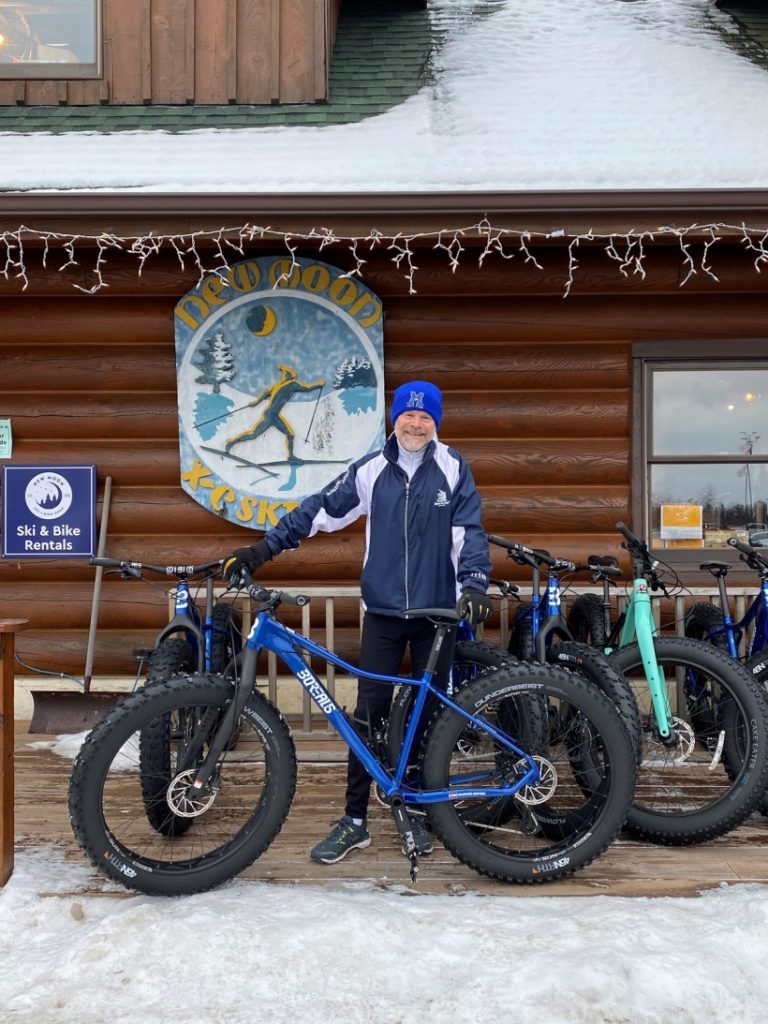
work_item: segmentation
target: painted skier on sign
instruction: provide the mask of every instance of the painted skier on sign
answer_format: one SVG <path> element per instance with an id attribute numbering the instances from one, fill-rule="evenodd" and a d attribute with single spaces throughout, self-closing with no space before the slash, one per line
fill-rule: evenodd
<path id="1" fill-rule="evenodd" d="M 317 390 L 322 391 L 326 381 L 321 380 L 308 384 L 303 384 L 299 382 L 296 370 L 289 366 L 277 365 L 282 377 L 278 381 L 265 387 L 248 406 L 256 406 L 268 399 L 268 404 L 253 427 L 242 432 L 227 440 L 225 444 L 225 451 L 229 453 L 235 445 L 254 440 L 271 428 L 276 429 L 285 436 L 287 445 L 289 462 L 294 459 L 294 447 L 295 431 L 290 423 L 282 414 L 283 407 L 290 402 L 297 393 L 305 393 Z"/>

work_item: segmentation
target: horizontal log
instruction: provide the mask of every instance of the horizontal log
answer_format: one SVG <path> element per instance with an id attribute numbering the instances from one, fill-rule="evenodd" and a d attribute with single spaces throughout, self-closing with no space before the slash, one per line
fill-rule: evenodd
<path id="1" fill-rule="evenodd" d="M 600 391 L 574 390 L 509 393 L 505 391 L 452 391 L 443 396 L 446 415 L 443 428 L 446 438 L 488 437 L 513 438 L 538 437 L 626 437 L 629 431 L 628 394 L 627 389 L 605 389 Z M 89 438 L 118 440 L 158 438 L 169 440 L 178 437 L 177 394 L 166 392 L 138 394 L 116 393 L 105 395 L 86 393 L 16 391 L 3 398 L 4 415 L 14 419 L 14 435 L 26 438 L 63 440 Z"/>
<path id="2" fill-rule="evenodd" d="M 759 295 L 703 295 L 682 289 L 674 296 L 571 296 L 567 299 L 523 297 L 513 300 L 490 298 L 481 302 L 473 299 L 392 299 L 387 303 L 385 329 L 388 342 L 407 343 L 417 340 L 424 346 L 446 342 L 461 343 L 470 333 L 480 342 L 553 340 L 560 342 L 635 340 L 686 340 L 693 345 L 701 338 L 753 338 L 765 335 L 765 298 Z"/>
<path id="3" fill-rule="evenodd" d="M 583 388 L 627 388 L 630 382 L 630 355 L 628 345 L 557 345 L 541 346 L 477 343 L 471 334 L 461 344 L 443 345 L 435 350 L 412 344 L 386 344 L 384 351 L 387 387 L 390 392 L 406 380 L 429 378 L 445 391 L 465 387 L 468 379 L 476 389 L 508 388 L 512 390 L 576 387 Z M 81 391 L 86 381 L 90 392 L 131 391 L 175 391 L 177 384 L 175 351 L 172 336 L 163 343 L 138 345 L 101 342 L 89 344 L 59 341 L 55 344 L 20 344 L 0 346 L 3 371 L 1 385 L 3 391 L 28 391 L 33 380 L 37 391 Z M 97 326 L 85 318 L 78 324 L 81 335 L 98 329 L 98 337 L 103 340 L 108 325 Z M 16 338 L 26 337 L 25 325 L 6 325 Z"/>
<path id="4" fill-rule="evenodd" d="M 0 589 L 0 616 L 10 616 L 16 608 L 23 607 L 31 629 L 45 630 L 87 629 L 90 621 L 93 598 L 95 570 L 90 567 L 91 582 L 55 582 L 42 586 L 38 583 L 23 581 L 13 587 Z M 105 577 L 100 594 L 98 612 L 98 624 L 101 629 L 131 629 L 144 628 L 159 629 L 168 617 L 168 594 L 171 587 L 170 581 L 155 580 L 152 586 L 138 580 L 111 582 L 110 577 Z"/>
<path id="5" fill-rule="evenodd" d="M 305 585 L 358 586 L 364 554 L 364 535 L 359 525 L 334 534 L 319 534 L 303 543 L 298 549 L 287 551 L 258 571 L 259 581 L 272 587 Z M 175 534 L 155 535 L 110 533 L 106 553 L 109 557 L 167 565 L 199 563 L 224 557 L 236 547 L 254 543 L 262 534 L 258 531 L 232 529 L 232 533 L 189 536 Z M 569 522 L 561 522 L 549 533 L 517 522 L 505 513 L 497 519 L 486 517 L 484 524 L 487 530 L 520 542 L 563 552 L 563 556 L 585 560 L 588 553 L 621 553 L 619 536 L 614 529 L 616 519 L 601 531 L 579 533 L 573 532 Z M 0 559 L 0 587 L 6 595 L 23 583 L 43 584 L 80 581 L 92 584 L 95 572 L 86 559 L 40 559 L 23 560 Z M 570 549 L 583 552 L 568 556 Z"/>
<path id="6" fill-rule="evenodd" d="M 100 484 L 108 474 L 116 486 L 160 486 L 171 487 L 180 485 L 180 461 L 178 439 L 157 440 L 153 438 L 137 439 L 128 444 L 115 440 L 101 439 L 85 440 L 77 439 L 68 441 L 64 459 L 60 446 L 55 440 L 38 440 L 14 436 L 13 443 L 14 460 L 21 464 L 95 464 Z"/>
<path id="7" fill-rule="evenodd" d="M 430 379 L 445 391 L 465 387 L 468 381 L 478 389 L 506 387 L 515 392 L 528 389 L 599 388 L 626 388 L 630 386 L 631 358 L 629 346 L 623 343 L 567 345 L 555 344 L 544 345 L 516 344 L 505 341 L 489 344 L 477 339 L 482 336 L 483 326 L 477 323 L 460 342 L 427 345 L 386 340 L 385 359 L 388 386 L 394 388 L 411 379 Z"/>
<path id="8" fill-rule="evenodd" d="M 484 525 L 487 531 L 498 535 L 509 536 L 511 530 L 516 534 L 534 530 L 538 532 L 591 533 L 599 534 L 609 531 L 617 521 L 625 521 L 630 517 L 628 485 L 623 487 L 511 487 L 482 491 Z"/>
<path id="9" fill-rule="evenodd" d="M 107 354 L 94 350 L 93 346 L 107 350 L 114 346 L 119 350 L 121 346 L 166 346 L 173 353 L 173 316 L 175 301 L 169 298 L 136 297 L 86 296 L 76 292 L 62 296 L 53 293 L 49 295 L 25 295 L 19 298 L 4 296 L 0 290 L 0 313 L 4 325 L 0 339 L 0 358 L 4 359 L 7 351 L 21 346 L 74 345 L 89 348 L 88 357 L 103 361 Z M 33 350 L 30 357 L 37 358 L 37 353 Z"/>
<path id="10" fill-rule="evenodd" d="M 521 442 L 516 438 L 505 438 L 498 441 L 487 440 L 457 439 L 453 442 L 468 461 L 477 487 L 490 487 L 507 484 L 525 484 L 578 486 L 627 484 L 629 480 L 629 442 L 627 437 L 610 438 L 542 438 L 530 437 Z"/>
<path id="11" fill-rule="evenodd" d="M 113 491 L 109 525 L 111 533 L 136 535 L 147 538 L 157 534 L 175 534 L 189 543 L 206 534 L 219 531 L 222 516 L 214 515 L 179 488 L 135 488 L 115 487 Z M 583 482 L 566 483 L 562 481 L 548 486 L 534 480 L 509 486 L 478 487 L 487 517 L 493 516 L 495 521 L 504 517 L 525 516 L 527 522 L 539 515 L 545 516 L 571 514 L 578 523 L 575 529 L 591 529 L 581 525 L 580 519 L 592 509 L 621 507 L 621 515 L 616 518 L 626 517 L 628 483 L 611 486 L 603 484 L 586 487 Z M 348 528 L 351 536 L 362 533 L 364 524 L 361 520 Z M 234 523 L 237 505 L 223 506 Z"/>
<path id="12" fill-rule="evenodd" d="M 478 487 L 534 480 L 542 484 L 569 483 L 614 484 L 628 480 L 629 438 L 528 438 L 522 445 L 515 439 L 462 439 L 441 431 L 441 439 L 457 448 L 468 461 Z M 73 440 L 67 444 L 67 462 L 73 464 L 96 464 L 100 481 L 110 474 L 116 487 L 179 487 L 180 463 L 177 441 L 135 440 L 129 446 L 116 441 L 97 439 L 90 442 Z M 14 457 L 21 464 L 47 464 L 52 461 L 62 461 L 59 448 L 53 442 L 14 438 Z"/>
<path id="13" fill-rule="evenodd" d="M 33 630 L 25 634 L 25 641 L 15 646 L 21 662 L 16 669 L 18 675 L 25 674 L 35 678 L 30 669 L 59 673 L 67 673 L 82 681 L 85 668 L 88 630 Z M 93 663 L 93 675 L 134 675 L 139 664 L 134 656 L 134 651 L 152 649 L 156 636 L 156 630 L 117 630 L 99 630 L 95 641 Z M 37 689 L 45 689 L 46 675 L 42 675 L 35 681 Z"/>
<path id="14" fill-rule="evenodd" d="M 3 391 L 27 391 L 33 379 L 37 392 L 83 390 L 86 386 L 91 393 L 118 391 L 175 391 L 177 386 L 175 352 L 172 344 L 135 346 L 114 344 L 92 345 L 55 344 L 30 346 L 25 343 L 12 346 L 3 346 L 0 350 Z M 82 320 L 79 325 L 82 332 L 88 328 L 88 320 Z M 15 337 L 23 337 L 26 332 L 21 329 Z"/>
<path id="15" fill-rule="evenodd" d="M 39 440 L 46 438 L 57 442 L 86 438 L 123 440 L 132 439 L 178 439 L 178 411 L 175 391 L 134 395 L 129 393 L 94 394 L 84 389 L 81 393 L 21 391 L 7 394 L 3 399 L 4 414 L 13 420 L 14 437 L 33 438 Z M 57 462 L 68 462 L 67 453 L 63 452 Z"/>

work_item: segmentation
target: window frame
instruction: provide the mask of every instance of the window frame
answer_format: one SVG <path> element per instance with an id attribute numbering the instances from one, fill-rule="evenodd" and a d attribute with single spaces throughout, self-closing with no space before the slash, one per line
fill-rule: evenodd
<path id="1" fill-rule="evenodd" d="M 103 30 L 103 0 L 92 0 L 95 17 L 94 33 L 95 39 L 95 60 L 91 62 L 72 63 L 64 62 L 4 64 L 0 62 L 0 82 L 11 80 L 43 80 L 47 81 L 84 80 L 98 80 L 103 78 L 103 51 L 104 47 Z"/>
<path id="2" fill-rule="evenodd" d="M 755 369 L 768 370 L 768 339 L 725 339 L 717 340 L 665 341 L 635 342 L 632 347 L 633 377 L 633 405 L 631 451 L 632 515 L 636 533 L 648 539 L 650 549 L 656 557 L 678 569 L 695 568 L 706 558 L 730 562 L 741 568 L 738 553 L 729 546 L 721 548 L 668 548 L 654 547 L 651 537 L 651 515 L 650 472 L 653 465 L 713 463 L 720 464 L 766 463 L 766 454 L 749 457 L 743 453 L 714 457 L 703 455 L 675 456 L 653 456 L 651 448 L 652 443 L 653 409 L 652 376 L 656 370 L 709 369 Z"/>

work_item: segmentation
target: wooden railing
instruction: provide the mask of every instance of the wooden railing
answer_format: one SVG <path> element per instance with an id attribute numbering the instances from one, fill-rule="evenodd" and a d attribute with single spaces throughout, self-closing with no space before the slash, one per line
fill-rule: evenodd
<path id="1" fill-rule="evenodd" d="M 268 697 L 287 714 L 297 735 L 335 736 L 324 715 L 319 713 L 306 692 L 301 692 L 300 706 L 297 711 L 295 696 L 291 702 L 286 697 L 287 687 L 300 688 L 292 676 L 279 675 L 277 658 L 270 652 L 267 657 L 267 675 L 265 686 Z M 312 587 L 285 588 L 287 594 L 305 594 L 312 600 L 301 609 L 300 632 L 333 651 L 335 634 L 335 599 L 360 597 L 358 587 Z M 662 595 L 652 595 L 652 606 L 657 624 L 664 633 L 685 636 L 685 613 L 695 601 L 710 601 L 719 605 L 717 590 L 713 587 L 690 587 L 683 593 L 667 598 Z M 517 604 L 516 600 L 502 599 L 495 603 L 497 610 L 486 627 L 480 627 L 477 636 L 506 649 Z M 734 620 L 741 620 L 755 593 L 754 587 L 731 587 L 728 591 Z M 602 589 L 594 586 L 572 586 L 561 597 L 563 614 L 567 616 L 570 605 L 579 594 L 590 593 L 602 595 Z M 332 664 L 321 677 L 333 697 L 337 698 L 338 672 Z M 627 591 L 623 588 L 613 592 L 614 615 L 618 614 L 626 607 Z M 252 617 L 250 605 L 245 599 L 241 604 L 244 632 L 251 627 Z M 530 600 L 531 587 L 520 587 L 520 601 Z M 323 621 L 318 622 L 318 606 L 324 610 Z M 360 607 L 360 623 L 364 613 Z"/>

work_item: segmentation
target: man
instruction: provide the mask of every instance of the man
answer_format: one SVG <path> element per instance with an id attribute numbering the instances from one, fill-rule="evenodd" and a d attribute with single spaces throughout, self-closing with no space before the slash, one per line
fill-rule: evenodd
<path id="1" fill-rule="evenodd" d="M 361 592 L 365 608 L 359 666 L 381 675 L 397 675 L 409 644 L 414 678 L 423 674 L 434 636 L 434 625 L 426 618 L 406 619 L 403 612 L 410 607 L 453 607 L 458 599 L 473 625 L 483 620 L 491 609 L 486 594 L 491 561 L 481 519 L 481 504 L 469 467 L 461 455 L 436 439 L 442 416 L 442 394 L 431 382 L 416 380 L 396 389 L 390 416 L 395 430 L 382 449 L 358 460 L 319 493 L 306 499 L 253 546 L 235 550 L 223 566 L 229 579 L 244 569 L 251 573 L 284 549 L 299 547 L 300 542 L 320 531 L 335 532 L 364 515 L 368 516 Z M 371 779 L 357 758 L 349 754 L 345 815 L 326 838 L 311 851 L 312 860 L 335 864 L 351 851 L 371 845 L 366 821 Z M 375 727 L 386 721 L 392 698 L 392 686 L 360 679 L 355 721 Z M 421 856 L 432 852 L 432 840 L 418 817 L 410 821 L 418 852 Z M 454 646 L 446 643 L 441 651 L 436 673 L 436 684 L 446 687 Z"/>

